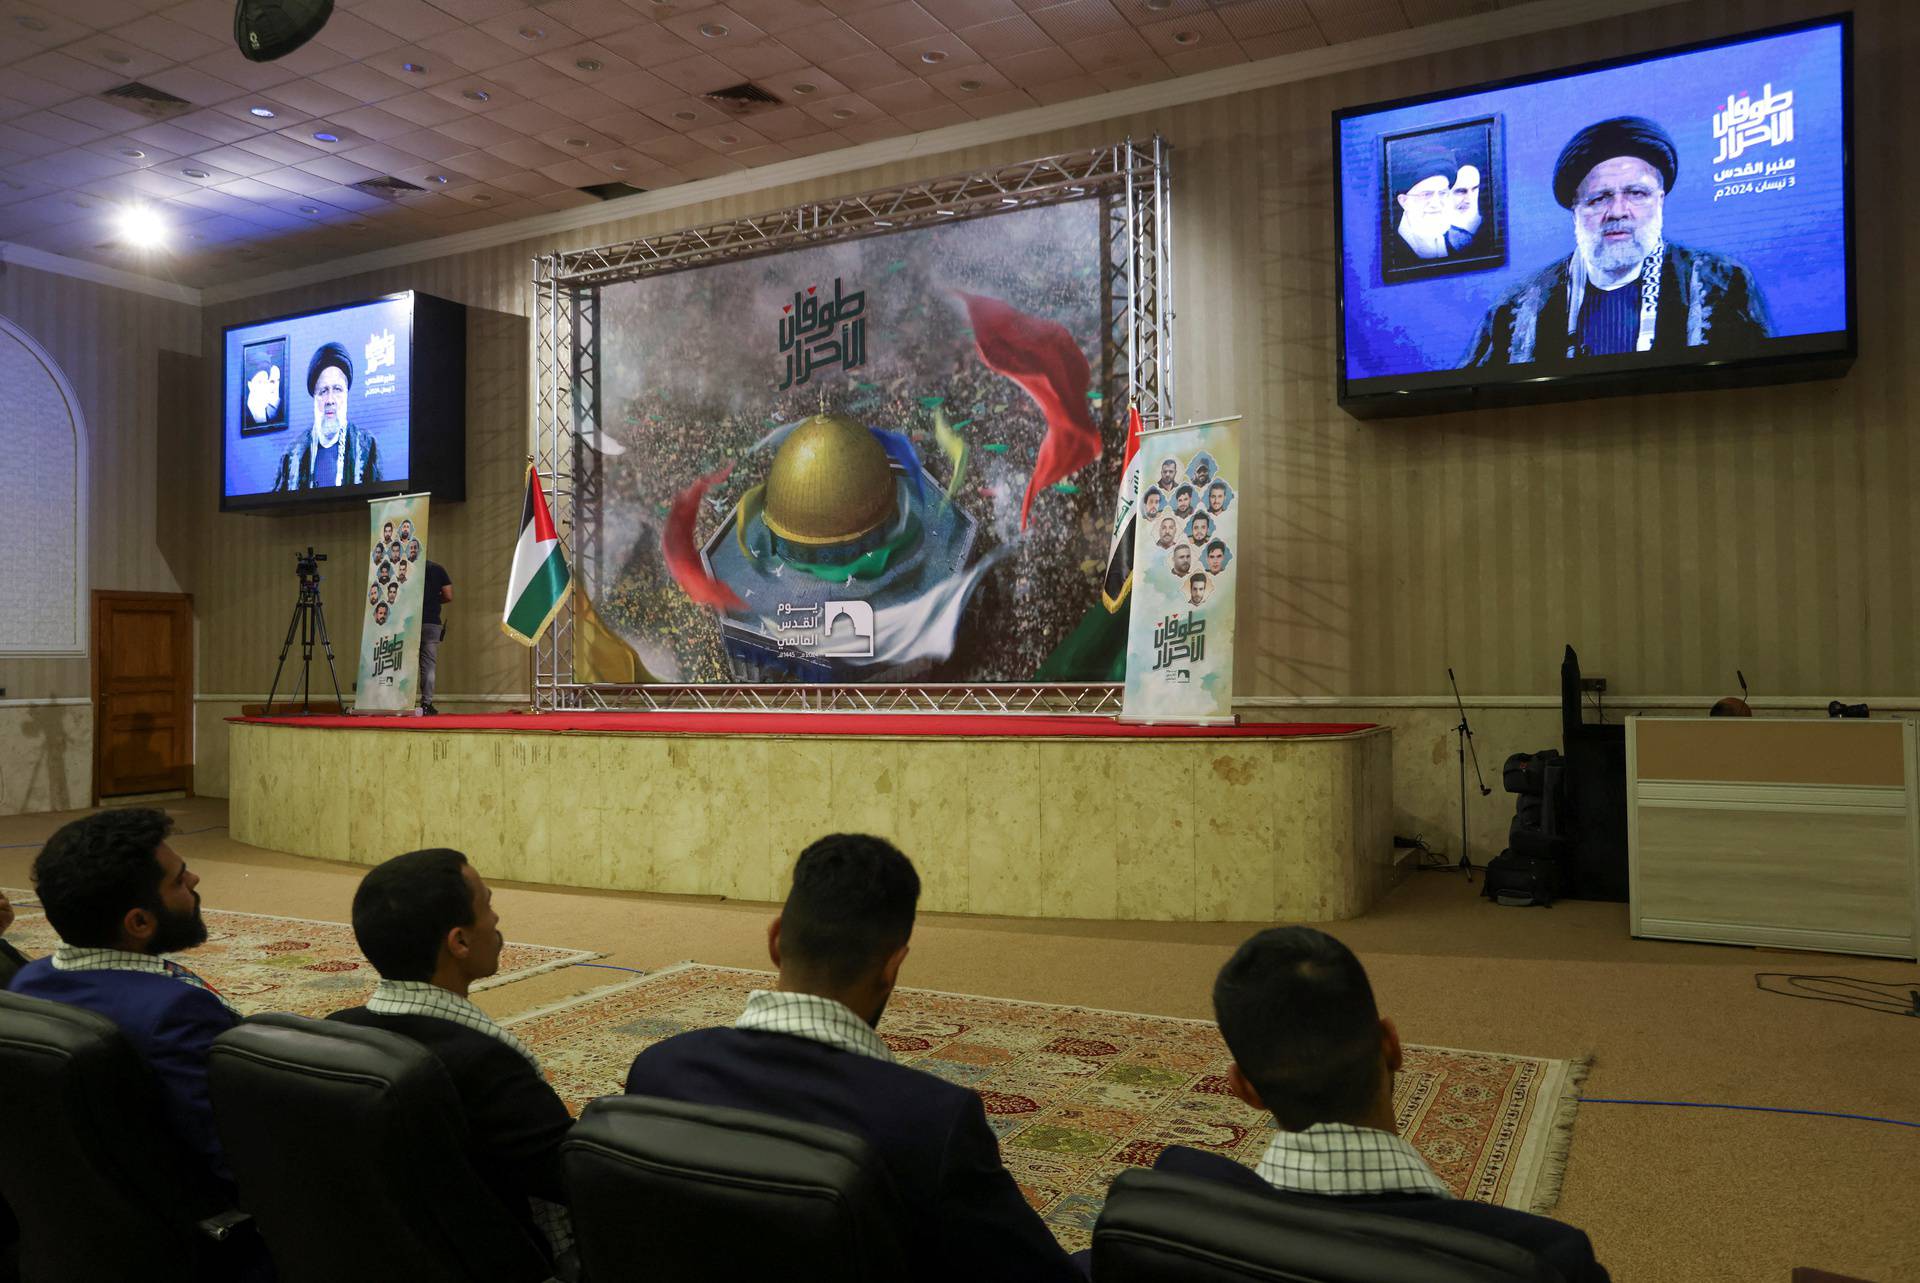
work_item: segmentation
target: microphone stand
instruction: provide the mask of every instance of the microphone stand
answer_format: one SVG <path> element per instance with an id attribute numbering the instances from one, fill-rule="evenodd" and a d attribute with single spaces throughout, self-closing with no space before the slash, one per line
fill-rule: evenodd
<path id="1" fill-rule="evenodd" d="M 1460 715 L 1459 724 L 1453 729 L 1458 737 L 1457 754 L 1459 769 L 1462 841 L 1459 868 L 1465 873 L 1468 883 L 1472 882 L 1473 867 L 1471 862 L 1468 829 L 1466 761 L 1471 751 L 1473 759 L 1475 779 L 1482 797 L 1490 795 L 1491 789 L 1485 785 L 1473 743 L 1473 735 L 1453 671 L 1450 666 L 1447 671 Z"/>

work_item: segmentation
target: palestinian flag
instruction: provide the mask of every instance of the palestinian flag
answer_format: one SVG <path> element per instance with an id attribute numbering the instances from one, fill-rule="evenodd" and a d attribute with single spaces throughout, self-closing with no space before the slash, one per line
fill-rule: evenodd
<path id="1" fill-rule="evenodd" d="M 527 486 L 519 535 L 514 555 L 502 623 L 503 632 L 525 646 L 533 646 L 566 601 L 571 576 L 558 541 L 557 532 L 533 463 L 527 467 Z"/>

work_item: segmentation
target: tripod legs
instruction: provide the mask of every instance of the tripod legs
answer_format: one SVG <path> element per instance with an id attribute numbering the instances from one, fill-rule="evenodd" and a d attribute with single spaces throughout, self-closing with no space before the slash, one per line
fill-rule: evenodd
<path id="1" fill-rule="evenodd" d="M 336 706 L 345 707 L 338 683 L 333 654 L 324 614 L 324 608 L 316 593 L 310 596 L 303 590 L 294 608 L 280 654 L 267 705 L 267 712 L 271 715 L 279 681 L 296 633 L 300 636 L 302 651 L 302 713 L 310 715 L 310 668 L 316 636 L 323 649 L 336 698 Z"/>

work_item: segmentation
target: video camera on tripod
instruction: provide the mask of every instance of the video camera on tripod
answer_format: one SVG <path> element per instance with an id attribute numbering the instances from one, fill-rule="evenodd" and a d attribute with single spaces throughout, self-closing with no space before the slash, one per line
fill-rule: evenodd
<path id="1" fill-rule="evenodd" d="M 265 710 L 271 715 L 280 679 L 296 633 L 300 636 L 302 647 L 302 713 L 312 713 L 310 698 L 310 667 L 315 639 L 319 641 L 323 649 L 335 692 L 335 708 L 344 708 L 320 594 L 322 576 L 319 563 L 328 559 L 327 554 L 319 553 L 311 545 L 303 552 L 295 551 L 298 594 Z"/>
<path id="2" fill-rule="evenodd" d="M 296 573 L 303 591 L 311 587 L 316 592 L 322 575 L 317 563 L 328 560 L 327 554 L 316 552 L 311 545 L 303 552 L 296 551 Z"/>

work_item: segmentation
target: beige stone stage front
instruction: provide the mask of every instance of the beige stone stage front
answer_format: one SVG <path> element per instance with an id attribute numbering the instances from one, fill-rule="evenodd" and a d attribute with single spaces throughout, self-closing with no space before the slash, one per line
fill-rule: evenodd
<path id="1" fill-rule="evenodd" d="M 784 895 L 794 855 L 815 836 L 842 829 L 887 835 L 912 857 L 923 879 L 925 910 L 1054 918 L 1227 921 L 1336 920 L 1363 914 L 1394 881 L 1389 730 L 1383 727 L 1243 728 L 1231 736 L 1203 731 L 1076 734 L 1020 718 L 1024 733 L 840 733 L 845 718 L 784 718 L 777 732 L 732 715 L 703 715 L 727 729 L 632 733 L 636 715 L 584 715 L 553 724 L 548 718 L 328 719 L 236 720 L 232 725 L 231 831 L 236 840 L 292 853 L 369 864 L 422 845 L 456 846 L 487 876 L 535 883 L 775 901 Z"/>

